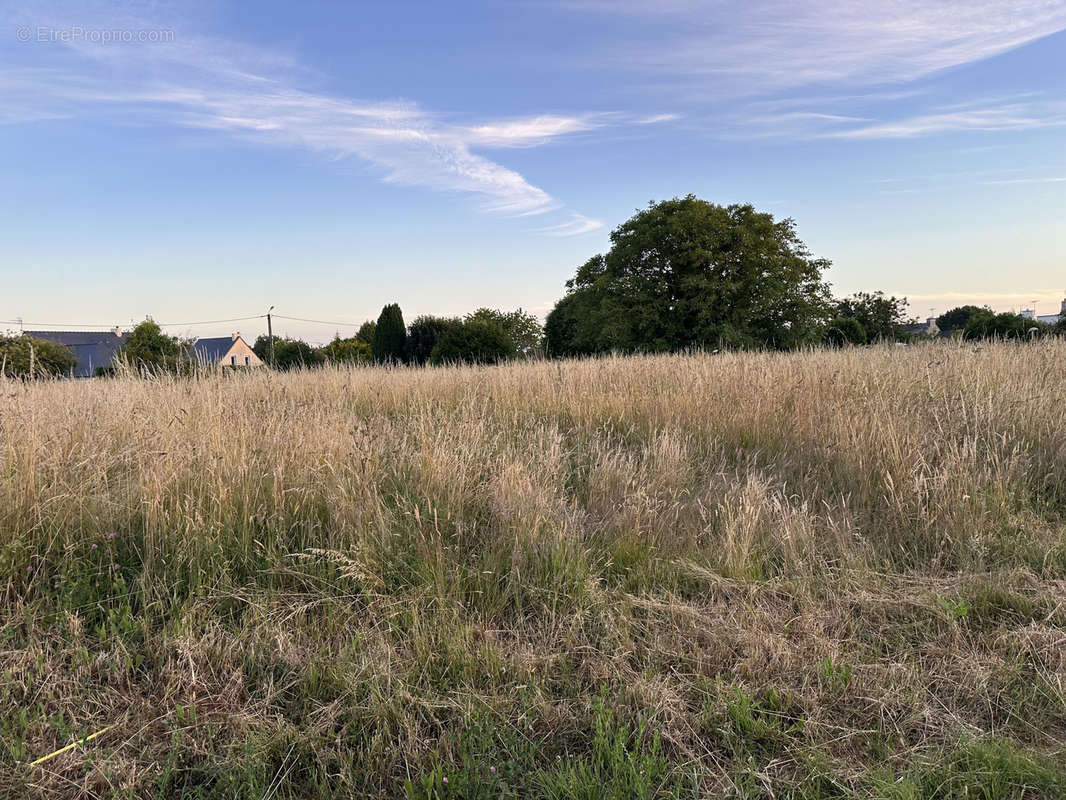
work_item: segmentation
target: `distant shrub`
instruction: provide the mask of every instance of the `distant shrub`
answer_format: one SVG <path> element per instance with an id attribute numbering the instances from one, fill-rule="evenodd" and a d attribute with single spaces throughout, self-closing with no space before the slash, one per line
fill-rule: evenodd
<path id="1" fill-rule="evenodd" d="M 157 323 L 149 318 L 136 326 L 132 331 L 116 357 L 138 370 L 164 370 L 172 372 L 178 371 L 183 365 L 188 367 L 188 360 L 185 356 L 186 346 L 179 338 L 165 334 Z"/>
<path id="2" fill-rule="evenodd" d="M 424 315 L 416 318 L 408 328 L 408 358 L 411 363 L 421 365 L 428 362 L 438 341 L 447 330 L 461 323 L 460 319 Z"/>
<path id="3" fill-rule="evenodd" d="M 532 357 L 542 355 L 544 351 L 544 331 L 537 317 L 524 311 L 520 308 L 512 312 L 504 312 L 496 309 L 480 308 L 464 317 L 467 322 L 486 322 L 498 325 L 508 336 L 514 344 L 517 357 Z"/>
<path id="4" fill-rule="evenodd" d="M 359 328 L 356 333 L 355 338 L 365 342 L 368 346 L 372 346 L 376 331 L 376 321 L 372 320 L 366 320 Z"/>
<path id="5" fill-rule="evenodd" d="M 982 339 L 1021 339 L 1049 332 L 1050 326 L 1028 317 L 1012 313 L 1003 313 L 997 314 L 987 309 L 982 309 L 979 313 L 973 314 L 965 327 L 964 338 L 971 340 Z"/>
<path id="6" fill-rule="evenodd" d="M 859 292 L 849 297 L 834 301 L 834 319 L 830 324 L 838 330 L 855 334 L 861 329 L 863 335 L 861 341 L 848 340 L 852 344 L 869 343 L 880 341 L 898 341 L 906 339 L 908 329 L 917 322 L 907 314 L 907 299 L 893 296 L 886 296 L 881 290 L 872 292 Z M 858 329 L 848 324 L 841 324 L 844 320 L 851 320 L 858 323 Z M 829 329 L 829 339 L 833 342 L 833 330 Z"/>
<path id="7" fill-rule="evenodd" d="M 516 354 L 515 345 L 503 328 L 496 324 L 480 321 L 465 321 L 447 330 L 442 336 L 432 351 L 430 362 L 435 365 L 461 363 L 491 364 L 514 358 Z"/>
<path id="8" fill-rule="evenodd" d="M 325 357 L 321 350 L 317 350 L 303 340 L 284 337 L 274 337 L 274 353 L 275 365 L 278 370 L 286 371 L 294 369 L 311 367 L 323 363 Z M 260 335 L 257 339 L 252 349 L 263 362 L 270 365 L 270 340 L 268 336 Z"/>
<path id="9" fill-rule="evenodd" d="M 961 332 L 965 330 L 971 321 L 975 317 L 992 313 L 990 308 L 971 305 L 966 305 L 951 309 L 937 317 L 936 322 L 939 329 L 943 332 Z"/>
<path id="10" fill-rule="evenodd" d="M 358 338 L 341 339 L 338 335 L 327 345 L 317 350 L 317 354 L 323 362 L 342 364 L 350 364 L 367 363 L 372 361 L 372 353 L 370 345 Z"/>
<path id="11" fill-rule="evenodd" d="M 77 359 L 67 347 L 50 341 L 23 336 L 0 336 L 0 375 L 19 378 L 37 376 L 58 376 L 70 373 L 77 364 Z"/>
<path id="12" fill-rule="evenodd" d="M 867 343 L 867 335 L 865 329 L 858 319 L 851 317 L 836 317 L 829 322 L 826 336 L 827 342 L 833 345 L 842 346 L 847 344 L 860 345 Z"/>

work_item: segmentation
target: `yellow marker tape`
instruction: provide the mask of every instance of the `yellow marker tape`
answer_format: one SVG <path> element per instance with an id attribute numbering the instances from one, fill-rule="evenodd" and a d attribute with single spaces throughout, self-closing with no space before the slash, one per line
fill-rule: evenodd
<path id="1" fill-rule="evenodd" d="M 105 733 L 116 725 L 111 725 L 84 738 L 80 739 L 34 761 L 29 765 L 35 766 L 40 764 L 75 747 L 80 744 L 83 744 Z"/>

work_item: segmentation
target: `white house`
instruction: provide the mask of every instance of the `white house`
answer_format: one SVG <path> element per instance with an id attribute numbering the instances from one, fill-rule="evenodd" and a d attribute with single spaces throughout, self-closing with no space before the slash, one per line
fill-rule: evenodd
<path id="1" fill-rule="evenodd" d="M 1036 315 L 1034 309 L 1025 309 L 1020 312 L 1021 316 L 1044 323 L 1051 324 L 1055 324 L 1066 317 L 1066 299 L 1062 299 L 1059 314 L 1043 315 Z"/>

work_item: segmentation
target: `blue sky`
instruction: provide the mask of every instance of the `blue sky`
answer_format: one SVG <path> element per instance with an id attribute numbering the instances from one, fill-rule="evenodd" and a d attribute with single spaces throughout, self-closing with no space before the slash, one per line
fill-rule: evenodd
<path id="1" fill-rule="evenodd" d="M 167 324 L 257 315 L 273 304 L 279 314 L 356 324 L 396 300 L 407 315 L 461 313 L 482 305 L 547 312 L 578 265 L 608 247 L 608 231 L 649 201 L 692 193 L 718 203 L 750 202 L 779 216 L 792 216 L 812 251 L 835 262 L 828 276 L 838 294 L 876 289 L 907 295 L 917 316 L 969 301 L 1053 313 L 1066 289 L 1066 1 L 787 0 L 573 0 L 512 2 L 100 3 L 19 2 L 0 11 L 0 321 L 127 324 L 148 315 Z M 280 320 L 279 331 L 321 341 L 348 328 Z M 261 321 L 170 329 L 176 333 L 260 333 Z"/>

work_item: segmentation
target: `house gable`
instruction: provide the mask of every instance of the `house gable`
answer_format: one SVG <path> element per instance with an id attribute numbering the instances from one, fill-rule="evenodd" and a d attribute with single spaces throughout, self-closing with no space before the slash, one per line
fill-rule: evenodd
<path id="1" fill-rule="evenodd" d="M 225 366 L 244 367 L 260 367 L 264 364 L 238 333 L 228 337 L 203 338 L 196 341 L 192 347 L 191 355 L 194 360 L 202 364 L 220 364 Z"/>

